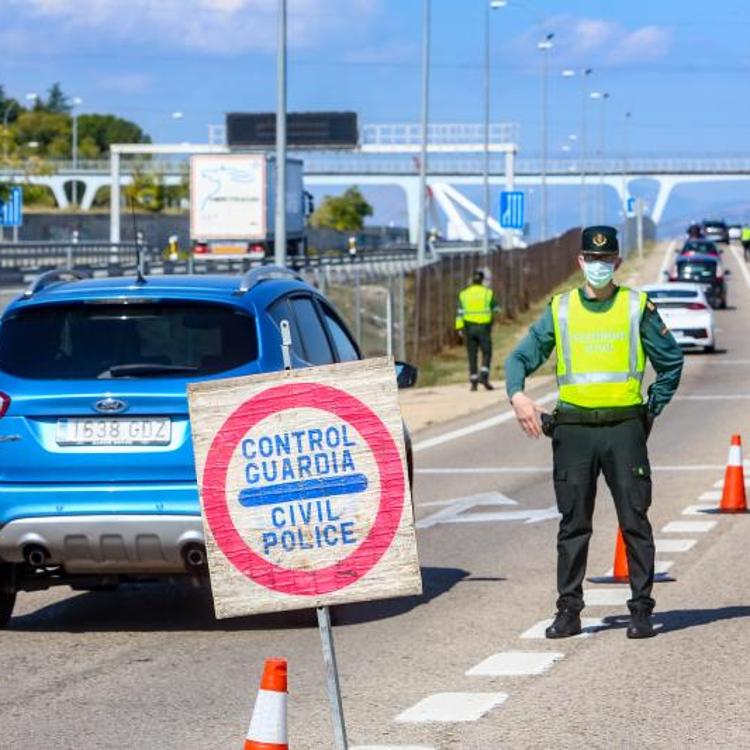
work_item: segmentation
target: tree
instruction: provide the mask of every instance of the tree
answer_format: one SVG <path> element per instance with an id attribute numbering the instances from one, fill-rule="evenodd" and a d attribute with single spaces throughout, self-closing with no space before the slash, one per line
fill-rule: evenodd
<path id="1" fill-rule="evenodd" d="M 52 85 L 48 91 L 48 96 L 46 101 L 43 106 L 46 111 L 57 114 L 66 114 L 70 112 L 71 108 L 68 97 L 63 92 L 59 83 L 57 82 Z"/>
<path id="2" fill-rule="evenodd" d="M 309 219 L 311 224 L 314 228 L 328 228 L 340 231 L 360 231 L 363 227 L 365 218 L 373 215 L 373 209 L 357 187 L 351 187 L 340 196 L 325 196 L 322 202 Z"/>
<path id="3" fill-rule="evenodd" d="M 106 154 L 111 143 L 150 143 L 151 139 L 138 125 L 128 120 L 111 115 L 85 114 L 78 117 L 78 131 L 80 142 L 86 141 L 96 146 L 100 154 Z"/>

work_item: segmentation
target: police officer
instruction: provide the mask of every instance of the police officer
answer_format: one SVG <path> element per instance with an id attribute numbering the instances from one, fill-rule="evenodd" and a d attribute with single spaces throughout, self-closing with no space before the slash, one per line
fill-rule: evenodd
<path id="1" fill-rule="evenodd" d="M 741 228 L 741 243 L 743 247 L 743 252 L 744 260 L 747 261 L 750 254 L 750 224 L 744 222 Z"/>
<path id="2" fill-rule="evenodd" d="M 499 309 L 493 291 L 484 285 L 484 271 L 476 270 L 472 277 L 472 283 L 460 292 L 455 327 L 459 334 L 465 338 L 469 365 L 471 390 L 476 391 L 480 381 L 486 390 L 495 390 L 489 380 L 492 351 L 491 330 L 494 314 Z M 482 354 L 482 369 L 478 369 L 478 349 Z"/>
<path id="3" fill-rule="evenodd" d="M 602 471 L 615 501 L 619 524 L 626 542 L 632 598 L 627 602 L 631 615 L 627 638 L 647 638 L 654 634 L 650 617 L 655 603 L 651 596 L 654 573 L 654 546 L 652 530 L 647 516 L 652 490 L 646 441 L 654 420 L 674 395 L 680 380 L 684 355 L 644 293 L 615 285 L 612 275 L 621 262 L 616 230 L 608 226 L 594 226 L 583 230 L 579 265 L 585 276 L 584 286 L 556 296 L 505 363 L 508 395 L 522 429 L 532 438 L 541 436 L 540 409 L 523 391 L 525 378 L 545 362 L 555 347 L 557 354 L 557 377 L 560 401 L 552 415 L 543 415 L 544 431 L 553 438 L 554 487 L 561 518 L 558 536 L 557 615 L 545 634 L 549 639 L 576 635 L 581 632 L 580 613 L 584 606 L 582 592 L 598 476 Z M 647 358 L 657 373 L 644 406 L 640 389 Z"/>

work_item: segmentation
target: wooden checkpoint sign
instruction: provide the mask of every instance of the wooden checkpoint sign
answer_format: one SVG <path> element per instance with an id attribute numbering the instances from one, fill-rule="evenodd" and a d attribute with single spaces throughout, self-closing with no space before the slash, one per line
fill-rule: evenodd
<path id="1" fill-rule="evenodd" d="M 189 407 L 213 599 L 218 618 L 387 598 L 422 593 L 393 359 L 381 358 L 312 368 L 191 384 L 188 388 Z"/>

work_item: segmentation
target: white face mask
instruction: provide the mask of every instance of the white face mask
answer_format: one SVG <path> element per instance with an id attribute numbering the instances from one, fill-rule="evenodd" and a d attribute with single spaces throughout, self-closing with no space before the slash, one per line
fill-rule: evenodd
<path id="1" fill-rule="evenodd" d="M 606 287 L 611 281 L 613 277 L 615 269 L 615 263 L 611 263 L 602 261 L 592 261 L 584 263 L 584 273 L 586 280 L 592 288 L 599 289 Z"/>

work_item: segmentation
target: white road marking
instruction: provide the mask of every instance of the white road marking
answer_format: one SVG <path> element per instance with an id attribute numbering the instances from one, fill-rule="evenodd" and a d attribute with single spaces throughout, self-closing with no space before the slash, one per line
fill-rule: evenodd
<path id="1" fill-rule="evenodd" d="M 716 527 L 717 521 L 673 521 L 666 524 L 661 530 L 662 533 L 705 533 Z"/>
<path id="2" fill-rule="evenodd" d="M 698 499 L 700 501 L 717 501 L 721 499 L 722 495 L 722 491 L 707 491 L 702 494 Z M 724 483 L 722 479 L 716 486 L 723 487 Z"/>
<path id="3" fill-rule="evenodd" d="M 582 627 L 582 633 L 574 638 L 582 638 L 589 637 L 600 630 L 608 628 L 607 622 L 606 624 L 602 618 L 581 617 Z M 545 629 L 552 624 L 553 619 L 551 618 L 538 622 L 519 636 L 523 639 L 545 639 Z"/>
<path id="4" fill-rule="evenodd" d="M 539 675 L 547 671 L 558 661 L 564 658 L 564 654 L 552 652 L 537 652 L 509 651 L 494 654 L 466 672 L 466 676 L 510 676 Z"/>
<path id="5" fill-rule="evenodd" d="M 434 694 L 422 700 L 396 717 L 395 721 L 401 723 L 424 722 L 461 722 L 476 721 L 491 710 L 505 702 L 508 697 L 508 693 L 483 693 L 447 692 Z"/>
<path id="6" fill-rule="evenodd" d="M 744 393 L 742 394 L 693 394 L 679 395 L 675 396 L 673 400 L 680 401 L 729 401 L 750 400 L 750 394 Z"/>
<path id="7" fill-rule="evenodd" d="M 655 539 L 655 547 L 657 552 L 684 552 L 689 550 L 696 544 L 696 540 L 692 539 Z"/>
<path id="8" fill-rule="evenodd" d="M 513 474 L 552 473 L 552 464 L 545 466 L 494 467 L 479 467 L 475 468 L 461 467 L 448 468 L 444 467 L 414 469 L 416 474 L 439 475 L 507 474 Z M 651 471 L 693 471 L 704 472 L 724 469 L 725 465 L 703 464 L 679 464 L 675 465 L 651 465 Z M 717 485 L 721 486 L 723 481 Z"/>
<path id="9" fill-rule="evenodd" d="M 618 588 L 607 588 L 587 589 L 583 591 L 583 595 L 586 606 L 617 606 L 626 604 L 631 595 L 629 587 L 622 587 Z"/>
<path id="10" fill-rule="evenodd" d="M 750 359 L 727 359 L 712 357 L 707 357 L 695 358 L 691 357 L 689 358 L 685 358 L 684 363 L 686 365 L 699 365 L 703 366 L 707 364 L 714 366 L 725 366 L 750 365 Z M 715 328 L 715 332 L 720 332 L 721 328 Z"/>
<path id="11" fill-rule="evenodd" d="M 475 423 L 471 425 L 444 433 L 418 442 L 413 445 L 413 451 L 418 452 L 459 439 L 480 431 L 485 430 L 515 419 L 514 411 L 510 410 L 489 418 Z M 557 399 L 558 395 L 556 391 L 544 395 L 535 399 L 536 403 L 542 405 L 548 403 Z"/>
<path id="12" fill-rule="evenodd" d="M 704 515 L 705 511 L 710 510 L 715 510 L 717 506 L 715 503 L 703 503 L 701 504 L 696 504 L 687 506 L 682 512 L 683 515 L 696 515 L 700 516 Z"/>
<path id="13" fill-rule="evenodd" d="M 660 561 L 656 560 L 655 563 L 655 575 L 666 574 L 670 570 L 674 563 L 673 561 Z M 613 568 L 609 568 L 604 575 L 606 577 L 613 577 Z"/>
<path id="14" fill-rule="evenodd" d="M 666 281 L 665 273 L 667 273 L 670 265 L 670 261 L 674 259 L 674 254 L 677 244 L 677 239 L 673 239 L 668 245 L 665 251 L 663 260 L 656 279 L 656 283 L 662 283 Z"/>
<path id="15" fill-rule="evenodd" d="M 419 503 L 417 507 L 448 506 L 459 503 L 463 504 L 471 500 L 471 505 L 494 505 L 505 506 L 509 505 L 513 506 L 518 505 L 517 501 L 511 499 L 499 492 L 489 492 L 487 493 L 478 493 L 474 495 L 461 498 L 456 498 L 445 500 L 439 500 Z"/>
<path id="16" fill-rule="evenodd" d="M 729 249 L 732 254 L 737 262 L 746 284 L 750 290 L 750 273 L 745 263 L 743 258 L 741 258 L 737 249 L 734 245 L 730 245 Z"/>
<path id="17" fill-rule="evenodd" d="M 557 507 L 554 505 L 544 509 L 533 509 L 510 511 L 467 513 L 458 514 L 454 517 L 441 519 L 440 523 L 473 523 L 496 522 L 519 521 L 523 520 L 526 524 L 535 523 L 547 520 L 556 519 L 560 517 Z"/>
<path id="18" fill-rule="evenodd" d="M 429 528 L 439 524 L 521 521 L 527 523 L 535 523 L 560 517 L 555 505 L 542 509 L 534 509 L 470 513 L 471 508 L 486 506 L 516 506 L 517 502 L 498 492 L 488 492 L 450 500 L 441 500 L 420 504 L 419 507 L 441 506 L 444 508 L 416 522 L 416 527 L 420 529 Z"/>

